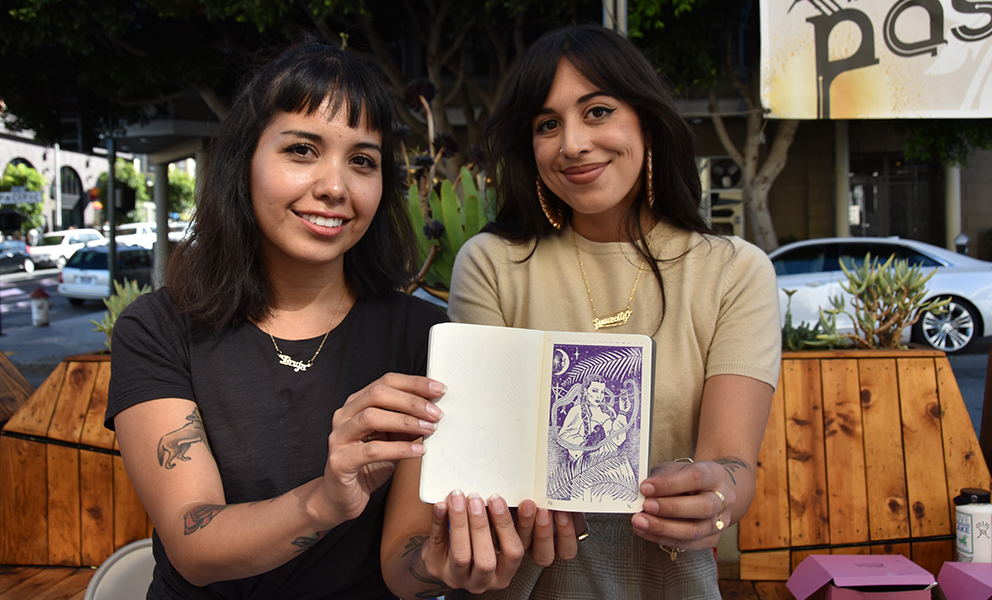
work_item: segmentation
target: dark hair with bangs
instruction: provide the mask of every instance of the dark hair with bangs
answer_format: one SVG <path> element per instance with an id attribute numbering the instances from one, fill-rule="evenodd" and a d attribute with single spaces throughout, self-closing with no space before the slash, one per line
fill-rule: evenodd
<path id="1" fill-rule="evenodd" d="M 486 127 L 485 150 L 498 199 L 496 218 L 486 229 L 515 242 L 538 241 L 554 231 L 542 212 L 536 193 L 537 168 L 533 147 L 533 122 L 549 93 L 561 59 L 565 59 L 599 89 L 631 105 L 636 111 L 653 153 L 653 187 L 656 200 L 651 211 L 655 218 L 686 230 L 703 233 L 713 233 L 700 215 L 701 186 L 695 159 L 695 141 L 691 129 L 679 113 L 671 90 L 636 46 L 622 35 L 598 25 L 573 25 L 545 33 L 531 46 L 518 66 Z M 647 203 L 646 186 L 642 186 L 639 196 L 630 208 L 622 234 L 631 240 L 643 239 L 644 233 L 639 215 Z M 571 218 L 571 209 L 545 185 L 546 198 L 557 205 L 566 221 Z M 639 245 L 661 286 L 661 275 L 650 249 Z"/>
<path id="2" fill-rule="evenodd" d="M 398 186 L 394 109 L 390 97 L 370 65 L 346 52 L 309 37 L 290 47 L 266 64 L 245 84 L 210 145 L 207 164 L 198 186 L 197 208 L 190 236 L 171 253 L 166 281 L 170 294 L 181 313 L 202 324 L 218 329 L 233 326 L 247 319 L 262 320 L 271 300 L 269 285 L 259 257 L 259 233 L 252 203 L 250 179 L 252 157 L 263 132 L 279 112 L 313 114 L 328 99 L 333 113 L 346 109 L 349 127 L 365 126 L 382 134 L 382 198 L 367 232 L 344 256 L 345 277 L 359 298 L 382 295 L 411 281 L 414 262 L 411 225 Z"/>

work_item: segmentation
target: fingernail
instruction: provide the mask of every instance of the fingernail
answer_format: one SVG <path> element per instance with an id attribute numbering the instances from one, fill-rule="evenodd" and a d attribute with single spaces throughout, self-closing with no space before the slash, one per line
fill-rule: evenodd
<path id="1" fill-rule="evenodd" d="M 427 402 L 426 411 L 432 416 L 438 419 L 440 419 L 444 414 L 442 410 L 434 404 L 430 402 Z"/>
<path id="2" fill-rule="evenodd" d="M 431 380 L 429 384 L 429 389 L 434 392 L 443 394 L 447 392 L 447 386 L 439 381 Z"/>
<path id="3" fill-rule="evenodd" d="M 507 505 L 505 501 L 497 494 L 493 494 L 489 499 L 488 503 L 491 510 L 496 514 L 504 514 L 507 510 Z"/>
<path id="4" fill-rule="evenodd" d="M 463 511 L 465 508 L 465 498 L 461 490 L 454 490 L 450 495 L 451 510 L 456 511 Z"/>
<path id="5" fill-rule="evenodd" d="M 439 517 L 443 517 L 446 511 L 446 506 L 444 502 L 437 502 L 434 509 L 435 511 L 435 515 Z"/>
<path id="6" fill-rule="evenodd" d="M 536 519 L 539 525 L 547 525 L 551 523 L 550 512 L 546 510 L 539 510 Z"/>
<path id="7" fill-rule="evenodd" d="M 437 427 L 437 423 L 421 420 L 418 421 L 422 430 L 431 431 L 431 432 L 435 431 Z"/>
<path id="8" fill-rule="evenodd" d="M 423 445 L 419 443 L 411 443 L 411 453 L 415 456 L 421 456 L 425 454 L 425 449 Z"/>
<path id="9" fill-rule="evenodd" d="M 532 502 L 528 502 L 521 504 L 518 508 L 518 515 L 528 518 L 534 515 L 535 506 Z"/>
<path id="10" fill-rule="evenodd" d="M 632 526 L 636 529 L 643 531 L 646 531 L 648 527 L 648 521 L 642 514 L 637 514 L 632 517 Z"/>
<path id="11" fill-rule="evenodd" d="M 485 509 L 485 505 L 480 495 L 474 492 L 469 495 L 468 501 L 469 511 L 470 512 L 475 515 L 482 515 Z"/>
<path id="12" fill-rule="evenodd" d="M 565 512 L 556 512 L 556 519 L 558 524 L 563 526 L 568 525 L 571 519 L 569 514 Z"/>
<path id="13" fill-rule="evenodd" d="M 647 496 L 655 496 L 655 489 L 653 485 L 645 482 L 640 485 L 639 490 L 642 495 Z"/>

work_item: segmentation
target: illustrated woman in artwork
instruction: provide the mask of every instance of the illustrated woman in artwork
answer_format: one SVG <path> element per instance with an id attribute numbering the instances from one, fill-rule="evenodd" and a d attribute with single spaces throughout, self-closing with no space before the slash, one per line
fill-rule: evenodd
<path id="1" fill-rule="evenodd" d="M 488 598 L 521 598 L 713 600 L 721 598 L 713 549 L 726 527 L 740 520 L 754 499 L 757 458 L 779 372 L 781 330 L 774 270 L 765 252 L 740 238 L 714 234 L 699 212 L 702 193 L 692 130 L 681 115 L 670 87 L 630 40 L 600 26 L 570 26 L 545 33 L 522 57 L 486 127 L 485 154 L 498 204 L 493 222 L 462 246 L 454 266 L 448 312 L 453 321 L 551 331 L 592 331 L 645 334 L 657 343 L 652 419 L 641 428 L 650 438 L 652 471 L 637 484 L 645 500 L 637 514 L 587 514 L 587 533 L 574 559 L 559 555 L 551 564 L 525 558 L 506 590 L 484 595 Z M 430 530 L 430 512 L 410 506 L 397 537 L 410 539 Z M 567 532 L 558 529 L 558 544 L 572 544 Z M 458 590 L 444 597 L 450 600 L 467 595 Z"/>
<path id="2" fill-rule="evenodd" d="M 622 405 L 620 412 L 614 410 L 607 401 L 607 384 L 604 378 L 597 374 L 589 374 L 582 381 L 578 400 L 568 412 L 558 434 L 558 438 L 567 451 L 569 458 L 568 478 L 571 484 L 570 498 L 593 501 L 606 497 L 618 500 L 633 500 L 637 498 L 637 482 L 628 458 L 620 452 L 620 447 L 627 438 L 627 427 L 631 417 L 629 413 L 630 399 L 626 396 L 626 410 Z"/>

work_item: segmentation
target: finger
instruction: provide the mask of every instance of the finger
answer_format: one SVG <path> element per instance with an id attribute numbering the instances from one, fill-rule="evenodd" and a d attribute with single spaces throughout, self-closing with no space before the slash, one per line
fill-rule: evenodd
<path id="1" fill-rule="evenodd" d="M 524 555 L 524 545 L 519 537 L 507 504 L 503 498 L 494 494 L 489 500 L 489 512 L 491 522 L 499 543 L 495 576 L 498 586 L 509 583 L 517 569 Z"/>
<path id="2" fill-rule="evenodd" d="M 442 573 L 447 556 L 449 540 L 447 512 L 447 504 L 442 501 L 436 503 L 432 512 L 432 516 L 430 538 L 422 553 L 422 559 L 427 568 L 427 572 L 436 576 Z"/>
<path id="3" fill-rule="evenodd" d="M 466 498 L 461 490 L 455 490 L 448 494 L 448 508 L 449 536 L 450 544 L 448 554 L 449 569 L 460 582 L 468 575 L 471 566 L 472 554 L 471 537 L 468 520 Z"/>
<path id="4" fill-rule="evenodd" d="M 577 537 L 585 535 L 588 536 L 589 528 L 584 513 L 580 513 L 572 513 L 573 519 L 575 523 L 575 528 Z"/>
<path id="5" fill-rule="evenodd" d="M 553 520 L 550 510 L 539 508 L 536 515 L 533 536 L 533 541 L 530 550 L 530 555 L 533 562 L 538 566 L 545 567 L 551 564 L 555 558 L 554 535 L 554 529 Z"/>
<path id="6" fill-rule="evenodd" d="M 428 378 L 394 373 L 389 373 L 349 397 L 341 410 L 347 419 L 370 407 L 378 407 L 393 411 L 405 413 L 427 420 L 438 421 L 444 413 L 432 401 L 442 396 L 446 390 L 446 385 Z"/>
<path id="7" fill-rule="evenodd" d="M 640 491 L 646 498 L 676 496 L 694 493 L 716 486 L 720 483 L 718 471 L 720 467 L 714 463 L 708 462 L 699 462 L 695 463 L 664 463 L 657 465 L 652 469 L 651 476 L 640 484 Z"/>
<path id="8" fill-rule="evenodd" d="M 519 504 L 517 509 L 516 530 L 518 536 L 524 548 L 529 549 L 532 544 L 532 538 L 536 515 L 537 510 L 535 502 L 531 500 L 525 500 Z"/>
<path id="9" fill-rule="evenodd" d="M 571 513 L 558 511 L 554 513 L 556 528 L 556 555 L 564 559 L 569 560 L 576 556 L 578 550 L 577 546 L 576 531 L 573 519 Z"/>
<path id="10" fill-rule="evenodd" d="M 409 414 L 387 410 L 377 407 L 369 407 L 349 418 L 338 418 L 343 416 L 336 412 L 332 427 L 332 435 L 337 444 L 357 444 L 372 441 L 379 438 L 394 439 L 396 435 L 406 436 L 407 441 L 433 433 L 437 427 L 436 421 L 420 418 Z M 394 437 L 390 438 L 391 433 Z"/>
<path id="11" fill-rule="evenodd" d="M 496 569 L 496 552 L 485 503 L 479 494 L 473 492 L 467 497 L 468 517 L 472 549 L 472 577 L 477 581 L 486 582 L 491 579 Z"/>

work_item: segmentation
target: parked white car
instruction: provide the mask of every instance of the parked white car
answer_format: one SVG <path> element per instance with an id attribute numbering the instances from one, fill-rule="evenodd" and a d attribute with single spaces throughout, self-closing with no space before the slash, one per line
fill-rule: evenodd
<path id="1" fill-rule="evenodd" d="M 130 223 L 118 225 L 115 234 L 115 244 L 120 245 L 140 246 L 151 250 L 157 240 L 156 228 L 156 224 L 151 222 L 140 222 L 138 223 Z"/>
<path id="2" fill-rule="evenodd" d="M 992 262 L 979 260 L 926 243 L 894 237 L 886 238 L 853 237 L 811 239 L 782 246 L 769 254 L 776 270 L 781 310 L 784 319 L 788 297 L 783 290 L 795 290 L 791 303 L 792 324 L 819 322 L 821 308 L 832 308 L 829 298 L 841 294 L 848 309 L 850 296 L 842 290 L 840 283 L 848 281 L 840 267 L 841 262 L 849 269 L 853 266 L 860 266 L 868 253 L 884 261 L 894 253 L 897 259 L 908 259 L 911 265 L 919 265 L 924 274 L 937 270 L 928 282 L 926 299 L 937 297 L 952 298 L 943 314 L 924 313 L 912 329 L 911 340 L 951 354 L 964 351 L 978 338 L 992 334 Z M 837 320 L 839 330 L 853 330 L 853 322 L 841 314 Z"/>
<path id="3" fill-rule="evenodd" d="M 91 244 L 101 244 L 106 242 L 102 233 L 95 229 L 70 229 L 62 231 L 47 233 L 43 235 L 37 244 L 31 245 L 29 250 L 32 261 L 39 267 L 57 267 L 61 269 L 76 250 Z"/>
<path id="4" fill-rule="evenodd" d="M 109 248 L 105 244 L 85 248 L 78 251 L 70 258 L 61 273 L 58 289 L 59 294 L 68 299 L 69 303 L 75 306 L 81 305 L 87 300 L 101 300 L 110 296 L 109 257 Z M 122 246 L 115 247 L 117 266 L 115 276 L 118 281 L 133 280 L 140 285 L 150 285 L 153 261 L 152 251 L 140 246 Z"/>

